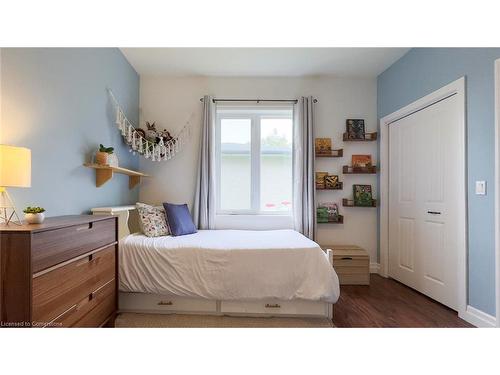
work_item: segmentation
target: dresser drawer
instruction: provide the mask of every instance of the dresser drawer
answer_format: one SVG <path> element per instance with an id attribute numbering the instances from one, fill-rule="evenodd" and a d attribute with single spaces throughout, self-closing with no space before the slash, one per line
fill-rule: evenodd
<path id="1" fill-rule="evenodd" d="M 50 322 L 76 305 L 107 283 L 115 278 L 115 269 L 116 261 L 115 257 L 116 245 L 112 245 L 101 250 L 78 258 L 65 265 L 60 266 L 34 277 L 32 286 L 33 294 L 33 312 L 32 310 L 33 321 L 43 323 Z"/>
<path id="2" fill-rule="evenodd" d="M 32 239 L 32 271 L 35 273 L 83 254 L 116 241 L 116 218 L 109 218 L 109 219 L 97 221 L 91 221 L 85 224 L 70 226 L 63 228 L 34 233 Z"/>
<path id="3" fill-rule="evenodd" d="M 91 311 L 85 315 L 72 326 L 75 327 L 85 327 L 89 328 L 102 326 L 111 315 L 116 313 L 116 290 L 113 285 L 113 289 L 108 296 L 102 296 L 99 301 L 97 298 L 97 303 L 95 307 L 93 307 Z"/>
<path id="4" fill-rule="evenodd" d="M 71 306 L 66 310 L 46 325 L 45 327 L 57 328 L 76 327 L 98 327 L 116 310 L 116 280 L 112 279 L 107 283 L 95 290 L 88 296 Z"/>

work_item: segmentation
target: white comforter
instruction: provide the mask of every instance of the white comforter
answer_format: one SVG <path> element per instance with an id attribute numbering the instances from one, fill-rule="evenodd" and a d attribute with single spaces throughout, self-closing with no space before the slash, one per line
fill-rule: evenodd
<path id="1" fill-rule="evenodd" d="M 195 234 L 176 237 L 169 236 L 150 238 L 140 234 L 129 235 L 120 241 L 120 290 L 127 292 L 139 292 L 204 298 L 218 300 L 248 300 L 270 298 L 277 298 L 282 300 L 301 299 L 335 303 L 339 296 L 339 283 L 338 278 L 326 255 L 317 244 L 294 230 L 253 231 L 231 230 L 201 230 Z"/>

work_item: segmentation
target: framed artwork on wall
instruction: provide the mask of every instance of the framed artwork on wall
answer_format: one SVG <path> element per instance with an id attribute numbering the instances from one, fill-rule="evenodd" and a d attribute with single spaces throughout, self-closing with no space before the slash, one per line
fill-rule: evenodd
<path id="1" fill-rule="evenodd" d="M 371 155 L 352 155 L 352 167 L 359 167 L 364 168 L 373 166 L 372 165 L 372 159 Z"/>
<path id="2" fill-rule="evenodd" d="M 332 149 L 332 142 L 331 138 L 316 138 L 315 141 L 315 153 L 318 154 L 327 154 L 331 153 Z"/>
<path id="3" fill-rule="evenodd" d="M 354 184 L 353 187 L 353 194 L 354 206 L 367 207 L 372 207 L 373 202 L 372 197 L 372 189 L 371 185 L 362 185 Z"/>
<path id="4" fill-rule="evenodd" d="M 347 119 L 346 122 L 346 130 L 348 137 L 349 140 L 364 140 L 365 138 L 365 128 L 364 119 Z"/>

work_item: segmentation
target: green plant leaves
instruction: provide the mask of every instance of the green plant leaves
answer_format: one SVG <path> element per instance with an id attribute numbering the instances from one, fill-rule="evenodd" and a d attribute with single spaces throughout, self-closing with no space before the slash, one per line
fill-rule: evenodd
<path id="1" fill-rule="evenodd" d="M 24 213 L 29 214 L 34 214 L 41 213 L 45 212 L 45 209 L 41 207 L 35 206 L 36 207 L 27 206 L 23 211 Z"/>
<path id="2" fill-rule="evenodd" d="M 104 152 L 109 154 L 113 154 L 114 150 L 114 148 L 112 147 L 106 147 L 102 145 L 104 144 L 100 144 L 99 146 L 99 150 L 100 152 Z"/>

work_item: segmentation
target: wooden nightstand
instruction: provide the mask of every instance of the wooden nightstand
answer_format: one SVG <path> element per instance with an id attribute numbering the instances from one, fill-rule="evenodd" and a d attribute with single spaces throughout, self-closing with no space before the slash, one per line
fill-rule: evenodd
<path id="1" fill-rule="evenodd" d="M 358 246 L 350 245 L 320 245 L 323 250 L 332 249 L 333 253 L 333 266 L 339 277 L 340 285 L 369 285 L 370 279 L 369 266 L 370 262 L 369 257 L 366 251 Z"/>

